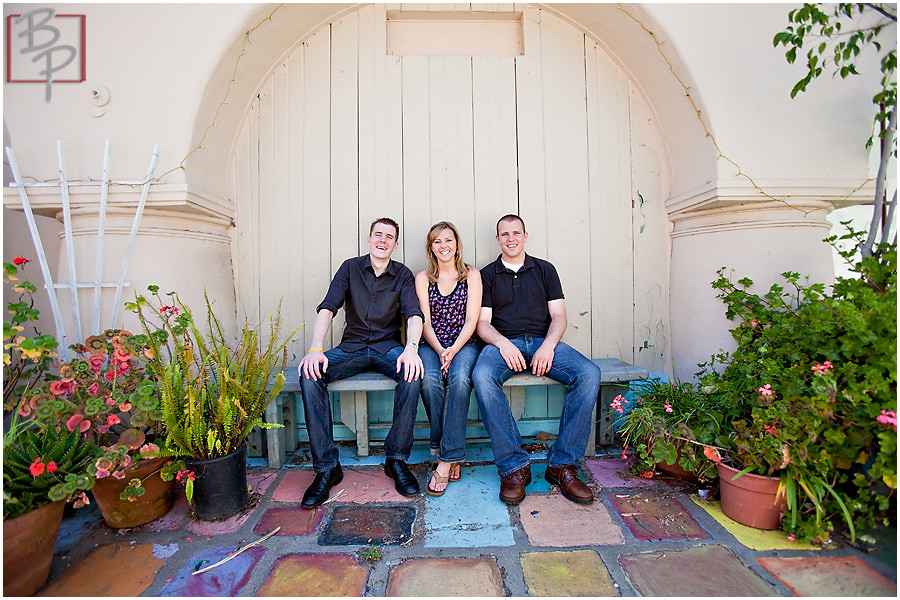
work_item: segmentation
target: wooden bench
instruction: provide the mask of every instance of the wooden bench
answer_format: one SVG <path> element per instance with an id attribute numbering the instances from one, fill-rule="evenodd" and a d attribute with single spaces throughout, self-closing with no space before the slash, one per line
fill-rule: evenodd
<path id="1" fill-rule="evenodd" d="M 340 419 L 343 424 L 356 434 L 358 456 L 369 456 L 370 450 L 368 407 L 368 392 L 393 391 L 396 383 L 393 379 L 375 372 L 365 372 L 329 384 L 328 390 L 339 394 Z M 601 368 L 601 385 L 598 399 L 599 421 L 596 406 L 591 419 L 598 425 L 592 429 L 585 455 L 594 456 L 596 444 L 609 445 L 613 442 L 613 417 L 610 413 L 610 404 L 615 397 L 626 392 L 630 381 L 645 379 L 650 375 L 647 370 L 612 358 L 592 359 Z M 299 380 L 295 377 L 287 382 L 276 400 L 267 407 L 265 417 L 266 422 L 284 424 L 284 429 L 268 429 L 266 442 L 269 468 L 280 468 L 286 458 L 286 452 L 296 450 L 298 441 L 295 399 L 300 391 Z M 518 373 L 505 382 L 504 389 L 510 402 L 513 417 L 518 421 L 524 415 L 526 390 L 528 386 L 555 386 L 563 385 L 546 377 L 538 377 L 528 373 Z M 261 447 L 261 437 L 251 438 L 251 447 L 255 443 Z M 297 370 L 289 368 L 287 372 L 294 374 Z M 469 421 L 470 426 L 482 423 Z"/>

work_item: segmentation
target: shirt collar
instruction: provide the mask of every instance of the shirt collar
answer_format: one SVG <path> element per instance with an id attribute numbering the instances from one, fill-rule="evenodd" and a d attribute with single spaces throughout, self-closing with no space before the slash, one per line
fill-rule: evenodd
<path id="1" fill-rule="evenodd" d="M 494 264 L 496 273 L 513 272 L 505 267 L 502 262 L 502 254 L 499 254 Z M 519 271 L 523 271 L 528 269 L 534 267 L 534 261 L 532 257 L 526 253 L 525 256 L 525 260 L 522 269 Z"/>
<path id="2" fill-rule="evenodd" d="M 385 272 L 393 276 L 397 274 L 397 263 L 391 259 L 390 259 L 388 264 L 385 270 Z M 371 256 L 367 253 L 363 258 L 363 269 L 369 268 L 374 274 L 374 268 L 371 262 Z"/>

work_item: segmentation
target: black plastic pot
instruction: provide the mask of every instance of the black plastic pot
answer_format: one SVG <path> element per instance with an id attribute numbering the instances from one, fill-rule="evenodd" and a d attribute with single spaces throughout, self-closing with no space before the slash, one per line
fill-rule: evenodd
<path id="1" fill-rule="evenodd" d="M 187 468 L 194 472 L 195 476 L 192 505 L 199 518 L 205 520 L 213 520 L 227 518 L 239 512 L 248 503 L 247 472 L 246 454 L 247 450 L 247 443 L 225 456 L 209 459 L 183 458 Z"/>

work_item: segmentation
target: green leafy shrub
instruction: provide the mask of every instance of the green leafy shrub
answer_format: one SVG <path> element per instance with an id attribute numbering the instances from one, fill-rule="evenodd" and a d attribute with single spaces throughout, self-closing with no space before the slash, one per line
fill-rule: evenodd
<path id="1" fill-rule="evenodd" d="M 713 285 L 727 306 L 726 316 L 741 323 L 731 331 L 739 346 L 733 353 L 719 353 L 697 373 L 714 398 L 727 405 L 746 404 L 750 413 L 734 420 L 728 453 L 747 472 L 781 476 L 790 514 L 782 522 L 783 528 L 801 539 L 827 541 L 837 519 L 843 519 L 852 538 L 858 529 L 893 522 L 895 512 L 896 470 L 896 340 L 896 246 L 880 245 L 874 254 L 854 264 L 858 278 L 838 278 L 829 294 L 823 284 L 802 283 L 797 272 L 782 273 L 790 289 L 774 284 L 762 297 L 748 291 L 754 282 L 745 278 L 732 282 L 721 268 Z M 861 241 L 862 233 L 852 231 L 841 238 Z M 839 251 L 849 262 L 853 251 Z"/>

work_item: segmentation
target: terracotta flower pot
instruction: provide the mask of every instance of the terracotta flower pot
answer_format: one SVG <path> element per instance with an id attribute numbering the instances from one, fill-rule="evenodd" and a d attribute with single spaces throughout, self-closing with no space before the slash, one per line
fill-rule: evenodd
<path id="1" fill-rule="evenodd" d="M 783 493 L 776 497 L 780 479 L 776 477 L 768 477 L 751 474 L 745 474 L 735 480 L 731 479 L 740 471 L 719 462 L 716 466 L 719 474 L 721 501 L 721 507 L 724 514 L 737 522 L 754 528 L 768 530 L 777 529 L 786 506 L 786 498 Z"/>
<path id="2" fill-rule="evenodd" d="M 111 476 L 97 480 L 91 492 L 107 525 L 113 528 L 127 528 L 139 526 L 157 519 L 166 514 L 171 508 L 174 502 L 174 481 L 163 481 L 157 471 L 164 465 L 166 457 L 140 461 L 137 468 L 128 472 L 123 479 L 117 479 Z M 143 479 L 144 494 L 133 501 L 121 500 L 120 495 L 133 478 Z"/>
<path id="3" fill-rule="evenodd" d="M 18 517 L 3 521 L 3 595 L 7 597 L 12 596 L 30 596 L 42 587 L 49 574 L 58 533 L 62 519 L 65 503 L 61 501 L 49 503 Z"/>

